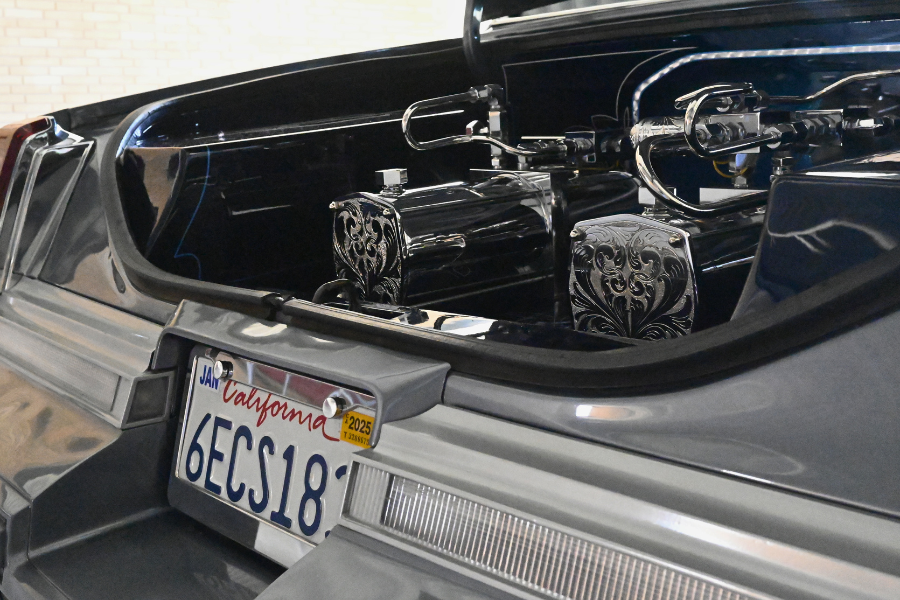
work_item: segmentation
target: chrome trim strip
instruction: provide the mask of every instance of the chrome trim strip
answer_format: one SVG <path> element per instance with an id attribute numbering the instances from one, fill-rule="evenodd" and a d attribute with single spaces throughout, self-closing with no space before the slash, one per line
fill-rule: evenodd
<path id="1" fill-rule="evenodd" d="M 184 408 L 180 416 L 179 426 L 181 430 L 178 443 L 176 447 L 175 478 L 182 478 L 180 459 L 181 450 L 184 446 L 187 424 L 187 420 L 190 410 L 193 397 L 194 385 L 196 378 L 196 372 L 199 356 L 195 355 L 192 360 L 186 393 L 184 401 Z"/>
<path id="2" fill-rule="evenodd" d="M 0 283 L 0 293 L 9 290 L 12 278 L 15 260 L 21 240 L 22 233 L 35 183 L 44 155 L 49 149 L 44 148 L 37 151 L 30 166 L 24 190 L 18 206 L 11 236 L 11 241 L 4 262 L 2 276 Z"/>
<path id="3" fill-rule="evenodd" d="M 900 180 L 900 172 L 876 172 L 854 171 L 808 171 L 801 173 L 806 176 L 863 179 L 888 180 Z"/>
<path id="4" fill-rule="evenodd" d="M 30 195 L 30 186 L 33 186 L 36 175 L 35 160 L 39 165 L 42 148 L 30 152 L 30 146 L 41 136 L 46 137 L 53 128 L 52 123 L 49 128 L 41 132 L 36 133 L 26 139 L 23 143 L 11 175 L 9 184 L 0 214 L 0 240 L 4 231 L 7 217 L 14 200 L 12 196 L 17 173 L 24 167 L 23 162 L 27 161 L 27 175 L 26 184 L 18 201 L 15 205 L 15 214 L 12 226 L 14 230 L 10 236 L 9 244 L 5 249 L 0 247 L 0 260 L 4 261 L 0 269 L 0 292 L 6 291 L 11 275 L 12 263 L 14 254 L 12 250 L 16 244 L 15 228 L 19 227 L 20 217 L 22 213 L 22 204 L 26 196 Z"/>
<path id="5" fill-rule="evenodd" d="M 12 196 L 16 174 L 21 168 L 29 147 L 36 137 L 44 135 L 53 130 L 55 121 L 51 118 L 51 124 L 47 129 L 33 134 L 24 140 L 22 144 L 14 165 L 6 192 L 5 196 L 2 200 L 2 209 L 0 209 L 0 232 L 2 232 Z M 6 270 L 4 266 L 0 272 L 0 290 L 4 289 L 6 277 Z M 4 261 L 7 258 L 3 257 Z"/>
<path id="6" fill-rule="evenodd" d="M 859 45 L 770 49 L 698 53 L 679 58 L 647 78 L 636 88 L 632 98 L 632 112 L 635 122 L 640 120 L 639 108 L 640 98 L 643 92 L 651 85 L 674 70 L 688 63 L 705 60 L 732 59 L 762 57 L 805 56 L 835 55 L 844 54 L 865 54 L 887 52 L 900 52 L 900 44 L 875 44 L 873 45 Z"/>
<path id="7" fill-rule="evenodd" d="M 512 17 L 506 16 L 481 22 L 480 34 L 488 33 L 492 31 L 494 27 L 500 27 L 517 23 L 541 20 L 580 14 L 600 12 L 612 9 L 620 9 L 628 7 L 680 2 L 684 0 L 624 0 L 617 2 L 587 7 L 582 7 L 524 16 Z"/>
<path id="8" fill-rule="evenodd" d="M 385 425 L 379 445 L 354 460 L 517 514 L 533 516 L 534 520 L 584 539 L 605 541 L 709 577 L 778 597 L 815 597 L 825 599 L 897 599 L 900 592 L 900 524 L 891 519 L 790 493 L 666 462 L 445 406 L 438 406 L 419 416 Z M 344 518 L 341 524 L 444 565 L 470 578 L 477 575 L 471 568 Z M 880 556 L 877 570 L 866 561 L 873 555 Z M 502 584 L 485 572 L 481 577 L 496 586 Z"/>
<path id="9" fill-rule="evenodd" d="M 359 408 L 368 409 L 374 414 L 376 402 L 373 396 L 261 363 L 246 359 L 221 351 L 210 348 L 205 353 L 206 357 L 214 361 L 219 360 L 232 362 L 233 374 L 229 379 L 317 409 L 321 411 L 325 400 L 332 396 L 342 397 L 348 404 L 347 411 Z"/>
<path id="10" fill-rule="evenodd" d="M 714 272 L 723 269 L 731 267 L 745 264 L 752 263 L 755 257 L 754 256 L 750 256 L 717 265 L 715 265 L 701 269 L 701 272 L 704 273 Z"/>

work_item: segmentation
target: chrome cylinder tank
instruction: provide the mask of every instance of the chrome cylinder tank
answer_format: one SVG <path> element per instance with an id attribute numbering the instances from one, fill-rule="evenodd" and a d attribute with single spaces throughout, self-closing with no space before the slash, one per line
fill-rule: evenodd
<path id="1" fill-rule="evenodd" d="M 390 189 L 379 194 L 357 193 L 338 199 L 332 206 L 334 213 L 333 247 L 337 276 L 352 281 L 363 299 L 390 304 L 412 305 L 474 296 L 503 287 L 511 287 L 552 277 L 551 213 L 552 195 L 549 175 L 542 173 L 499 172 L 479 183 L 457 183 L 392 193 Z"/>

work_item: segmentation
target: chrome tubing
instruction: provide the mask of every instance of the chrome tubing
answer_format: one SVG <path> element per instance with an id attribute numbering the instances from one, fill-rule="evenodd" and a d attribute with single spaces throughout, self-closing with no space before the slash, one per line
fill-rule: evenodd
<path id="1" fill-rule="evenodd" d="M 842 87 L 855 82 L 896 76 L 900 76 L 900 69 L 867 72 L 851 75 L 835 82 L 810 95 L 802 97 L 792 96 L 771 96 L 769 101 L 773 104 L 802 104 L 814 101 L 831 93 Z"/>
<path id="2" fill-rule="evenodd" d="M 690 149 L 681 134 L 675 134 L 648 138 L 639 143 L 635 157 L 636 167 L 641 178 L 647 187 L 660 202 L 675 213 L 692 218 L 707 218 L 719 216 L 739 210 L 753 208 L 763 205 L 767 202 L 769 192 L 754 192 L 702 206 L 697 206 L 689 203 L 670 192 L 664 185 L 653 169 L 651 162 L 651 154 L 658 149 L 679 150 Z"/>
<path id="3" fill-rule="evenodd" d="M 684 119 L 684 137 L 691 150 L 699 156 L 705 158 L 711 158 L 744 151 L 770 143 L 774 140 L 759 136 L 720 146 L 714 149 L 707 148 L 699 140 L 697 134 L 697 124 L 700 110 L 704 104 L 719 98 L 730 98 L 734 96 L 746 96 L 752 94 L 759 94 L 754 89 L 752 84 L 746 83 L 739 84 L 718 84 L 707 87 L 685 96 L 676 99 L 676 107 L 687 106 Z"/>
<path id="4" fill-rule="evenodd" d="M 711 99 L 716 98 L 730 97 L 736 95 L 747 95 L 755 92 L 753 83 L 724 83 L 714 84 L 684 95 L 676 99 L 674 105 L 677 110 L 682 110 L 687 109 L 690 105 L 698 100 L 702 104 Z"/>
<path id="5" fill-rule="evenodd" d="M 495 86 L 472 87 L 464 93 L 424 100 L 412 104 L 405 112 L 401 120 L 402 131 L 408 144 L 416 150 L 429 150 L 447 146 L 471 143 L 486 143 L 497 147 L 510 154 L 518 156 L 538 156 L 539 152 L 515 148 L 498 139 L 489 136 L 479 135 L 462 135 L 452 136 L 426 141 L 419 141 L 414 138 L 411 131 L 411 119 L 420 110 L 464 103 L 497 102 Z"/>

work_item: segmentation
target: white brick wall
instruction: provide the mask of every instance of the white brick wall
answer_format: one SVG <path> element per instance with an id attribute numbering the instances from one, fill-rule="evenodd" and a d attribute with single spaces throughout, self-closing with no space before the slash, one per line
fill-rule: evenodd
<path id="1" fill-rule="evenodd" d="M 0 0 L 0 124 L 66 107 L 75 106 L 200 79 L 325 56 L 457 37 L 461 34 L 464 0 L 37 0 Z"/>

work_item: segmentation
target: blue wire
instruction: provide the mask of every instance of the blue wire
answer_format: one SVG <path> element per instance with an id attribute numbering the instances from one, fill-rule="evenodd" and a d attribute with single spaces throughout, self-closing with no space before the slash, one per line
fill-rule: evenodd
<path id="1" fill-rule="evenodd" d="M 210 150 L 207 146 L 206 152 L 207 156 L 206 175 L 204 181 L 203 187 L 197 204 L 188 224 L 176 249 L 173 258 L 191 257 L 197 262 L 198 272 L 197 279 L 202 281 L 202 270 L 200 258 L 192 253 L 181 253 L 181 249 L 187 234 L 196 216 L 203 201 L 208 184 L 211 160 L 210 155 Z"/>

